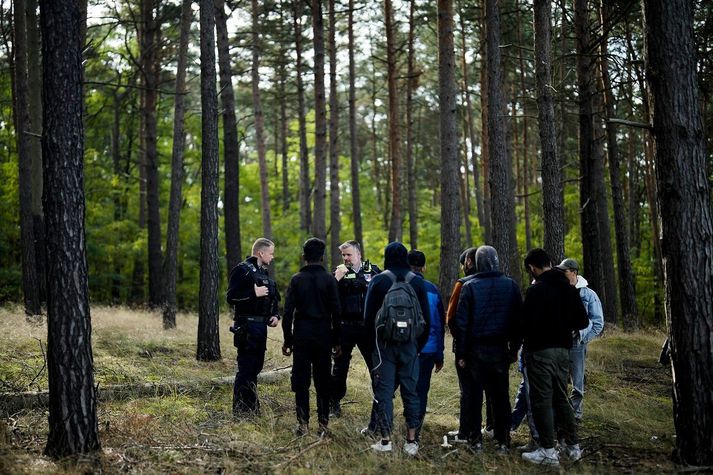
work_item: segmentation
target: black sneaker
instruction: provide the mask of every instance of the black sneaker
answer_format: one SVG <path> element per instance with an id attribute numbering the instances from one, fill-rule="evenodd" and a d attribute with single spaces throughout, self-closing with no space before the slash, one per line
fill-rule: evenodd
<path id="1" fill-rule="evenodd" d="M 330 404 L 330 417 L 334 417 L 337 418 L 341 417 L 341 406 L 339 401 L 331 401 Z"/>
<path id="2" fill-rule="evenodd" d="M 307 424 L 298 424 L 294 431 L 294 434 L 298 437 L 302 437 L 308 434 L 309 433 L 309 429 Z"/>

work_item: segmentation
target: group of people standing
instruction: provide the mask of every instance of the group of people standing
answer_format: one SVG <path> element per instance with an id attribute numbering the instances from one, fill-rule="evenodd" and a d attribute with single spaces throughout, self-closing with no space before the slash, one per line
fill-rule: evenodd
<path id="1" fill-rule="evenodd" d="M 389 243 L 384 250 L 384 271 L 362 258 L 360 243 L 350 240 L 340 246 L 343 262 L 330 274 L 323 265 L 326 244 L 321 239 L 309 238 L 303 245 L 304 266 L 292 277 L 287 289 L 282 322 L 284 337 L 282 353 L 293 358 L 291 385 L 295 395 L 298 435 L 309 433 L 309 387 L 314 380 L 317 402 L 318 436 L 327 436 L 330 416 L 340 417 L 352 354 L 357 347 L 370 371 L 373 394 L 370 422 L 360 433 L 377 439 L 371 447 L 376 452 L 392 452 L 393 399 L 398 389 L 402 397 L 407 430 L 403 451 L 416 456 L 426 411 L 432 373 L 441 371 L 444 363 L 444 340 L 446 327 L 451 331 L 461 399 L 459 429 L 452 434 L 455 442 L 465 442 L 475 453 L 483 449 L 483 434 L 494 437 L 499 455 L 509 453 L 511 433 L 526 416 L 533 440 L 523 448 L 523 459 L 534 463 L 557 465 L 561 453 L 576 461 L 582 456 L 577 437 L 577 422 L 581 421 L 586 344 L 602 330 L 603 319 L 600 300 L 578 273 L 579 267 L 575 259 L 566 259 L 556 267 L 543 249 L 529 250 L 523 263 L 533 280 L 523 298 L 517 283 L 501 271 L 497 251 L 489 245 L 466 249 L 459 261 L 466 275 L 455 283 L 446 312 L 437 287 L 423 277 L 427 256 L 398 242 Z M 278 310 L 279 292 L 267 269 L 274 256 L 274 243 L 262 237 L 254 243 L 251 256 L 231 271 L 227 296 L 228 303 L 236 307 L 232 330 L 238 353 L 233 405 L 235 416 L 258 413 L 257 376 L 263 367 L 268 326 L 276 326 L 280 319 Z M 509 367 L 516 360 L 523 375 L 514 408 L 511 412 L 509 389 Z M 484 393 L 487 407 L 487 426 L 481 429 Z M 572 398 L 567 395 L 568 379 L 573 381 Z"/>

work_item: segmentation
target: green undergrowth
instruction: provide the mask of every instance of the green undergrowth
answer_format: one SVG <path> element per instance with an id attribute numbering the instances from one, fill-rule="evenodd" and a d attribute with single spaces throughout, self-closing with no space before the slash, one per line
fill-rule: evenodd
<path id="1" fill-rule="evenodd" d="M 177 330 L 163 331 L 159 314 L 116 308 L 96 308 L 92 310 L 95 375 L 100 385 L 147 382 L 176 382 L 175 390 L 154 396 L 102 401 L 98 407 L 101 453 L 77 460 L 55 462 L 41 455 L 47 436 L 47 411 L 27 408 L 0 420 L 0 473 L 76 473 L 88 471 L 143 473 L 254 473 L 277 472 L 300 473 L 464 473 L 483 472 L 516 473 L 547 472 L 522 462 L 516 450 L 504 457 L 495 455 L 493 443 L 486 442 L 484 454 L 474 455 L 460 445 L 448 450 L 440 447 L 444 433 L 458 427 L 458 387 L 451 352 L 446 355 L 446 367 L 433 377 L 420 453 L 415 459 L 401 453 L 405 431 L 400 396 L 395 399 L 395 453 L 388 455 L 370 453 L 370 441 L 358 434 L 368 421 L 371 397 L 369 379 L 360 355 L 355 351 L 342 417 L 331 421 L 332 438 L 324 442 L 317 438 L 315 404 L 313 395 L 311 433 L 301 439 L 293 435 L 296 419 L 288 375 L 260 385 L 261 416 L 235 421 L 231 414 L 232 386 L 210 382 L 215 378 L 233 375 L 236 355 L 224 317 L 221 326 L 222 361 L 203 364 L 195 361 L 196 316 L 179 315 Z M 664 472 L 676 470 L 669 457 L 674 445 L 669 370 L 659 367 L 657 359 L 663 334 L 651 330 L 628 334 L 608 329 L 606 334 L 589 345 L 584 421 L 579 430 L 586 457 L 579 463 L 562 462 L 563 471 L 579 473 L 627 472 Z M 46 388 L 41 344 L 46 344 L 46 328 L 28 325 L 17 309 L 0 310 L 0 377 L 3 392 Z M 281 330 L 270 329 L 265 370 L 287 367 L 291 360 L 280 354 Z M 525 423 L 513 435 L 513 447 L 529 440 Z M 514 366 L 511 370 L 511 392 L 513 396 L 521 377 Z"/>

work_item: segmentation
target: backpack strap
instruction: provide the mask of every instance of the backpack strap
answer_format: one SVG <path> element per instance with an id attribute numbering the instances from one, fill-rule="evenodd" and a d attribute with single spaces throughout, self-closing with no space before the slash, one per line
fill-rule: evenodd
<path id="1" fill-rule="evenodd" d="M 381 273 L 383 274 L 390 278 L 390 279 L 392 282 L 392 284 L 396 282 L 397 278 L 395 274 L 391 271 L 389 270 L 385 270 Z"/>
<path id="2" fill-rule="evenodd" d="M 410 283 L 411 280 L 416 277 L 416 274 L 414 272 L 410 271 L 406 274 L 404 280 L 406 283 Z"/>

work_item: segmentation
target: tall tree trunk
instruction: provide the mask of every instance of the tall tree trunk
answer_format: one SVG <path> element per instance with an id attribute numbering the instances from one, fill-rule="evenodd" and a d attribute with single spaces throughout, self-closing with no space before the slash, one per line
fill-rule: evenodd
<path id="1" fill-rule="evenodd" d="M 197 343 L 197 359 L 203 361 L 215 361 L 221 358 L 219 333 L 218 292 L 219 277 L 218 258 L 218 172 L 219 165 L 218 128 L 218 103 L 216 87 L 215 50 L 215 31 L 214 0 L 200 0 L 201 120 L 202 124 L 201 207 L 199 314 Z"/>
<path id="2" fill-rule="evenodd" d="M 452 0 L 438 0 L 438 36 L 440 136 L 441 176 L 441 236 L 439 285 L 442 295 L 447 295 L 458 277 L 458 258 L 460 250 L 460 207 L 459 196 L 460 169 L 457 126 L 457 103 L 456 65 L 454 45 L 454 25 Z"/>
<path id="3" fill-rule="evenodd" d="M 481 152 L 483 171 L 483 221 L 481 224 L 484 229 L 484 239 L 486 244 L 493 244 L 492 219 L 491 184 L 490 165 L 491 161 L 490 144 L 488 129 L 490 104 L 489 97 L 488 77 L 486 65 L 488 58 L 486 35 L 486 16 L 482 14 L 479 34 L 481 57 L 480 80 L 481 102 Z M 481 0 L 484 11 L 486 0 Z"/>
<path id="4" fill-rule="evenodd" d="M 163 325 L 165 329 L 176 328 L 176 309 L 177 305 L 176 296 L 177 262 L 180 215 L 182 200 L 182 187 L 184 179 L 183 160 L 185 145 L 185 130 L 184 126 L 185 106 L 187 57 L 189 37 L 192 18 L 192 0 L 183 0 L 182 8 L 175 90 L 174 119 L 172 158 L 171 181 L 166 239 L 166 251 L 164 265 L 164 288 Z M 222 0 L 216 0 L 216 12 L 218 16 L 222 12 Z"/>
<path id="5" fill-rule="evenodd" d="M 260 16 L 258 0 L 251 0 L 252 10 L 252 94 L 255 126 L 256 144 L 258 155 L 261 195 L 261 204 L 263 236 L 267 238 L 272 238 L 272 232 L 267 164 L 266 161 L 266 150 L 264 134 L 264 118 L 261 101 L 260 88 L 259 84 L 260 80 L 259 72 L 261 48 L 260 31 Z"/>
<path id="6" fill-rule="evenodd" d="M 409 18 L 408 49 L 408 55 L 406 105 L 406 142 L 407 146 L 406 153 L 408 193 L 409 232 L 410 244 L 412 249 L 418 249 L 418 217 L 416 173 L 415 168 L 413 125 L 413 93 L 416 86 L 416 81 L 414 63 L 414 39 L 415 25 L 414 21 L 416 5 L 416 0 L 410 1 Z"/>
<path id="7" fill-rule="evenodd" d="M 461 146 L 463 161 L 464 173 L 459 174 L 459 178 L 461 201 L 464 231 L 465 231 L 465 247 L 471 247 L 473 242 L 472 239 L 472 233 L 470 220 L 471 208 L 470 191 L 468 167 L 468 151 L 465 139 L 467 135 L 464 133 Z M 467 125 L 464 120 L 464 129 L 467 129 Z"/>
<path id="8" fill-rule="evenodd" d="M 46 303 L 46 271 L 45 267 L 46 253 L 44 222 L 42 207 L 42 190 L 43 186 L 42 177 L 42 156 L 41 139 L 42 131 L 41 62 L 40 53 L 41 45 L 38 28 L 37 9 L 37 0 L 27 0 L 26 31 L 28 65 L 29 111 L 32 134 L 29 140 L 30 152 L 32 159 L 31 170 L 32 192 L 32 215 L 35 246 L 35 255 L 40 301 Z"/>
<path id="9" fill-rule="evenodd" d="M 398 74 L 397 67 L 397 46 L 395 40 L 395 30 L 392 0 L 384 0 L 384 9 L 387 51 L 388 110 L 389 132 L 389 152 L 391 163 L 391 211 L 389 223 L 388 242 L 400 241 L 402 237 L 402 207 L 401 198 L 402 180 L 400 118 L 397 79 Z"/>
<path id="10" fill-rule="evenodd" d="M 341 253 L 338 246 L 341 244 L 340 237 L 341 226 L 340 219 L 339 161 L 338 139 L 339 119 L 339 107 L 337 93 L 337 55 L 335 1 L 329 0 L 329 29 L 330 95 L 329 102 L 330 106 L 329 125 L 329 147 L 330 169 L 330 252 L 332 269 L 341 262 Z"/>
<path id="11" fill-rule="evenodd" d="M 315 173 L 314 196 L 314 208 L 312 234 L 321 239 L 326 241 L 326 170 L 327 166 L 325 154 L 326 140 L 326 105 L 324 79 L 324 23 L 321 0 L 312 0 L 313 41 L 314 47 L 314 69 L 315 83 L 314 87 L 315 97 Z"/>
<path id="12" fill-rule="evenodd" d="M 300 228 L 306 231 L 311 228 L 311 190 L 309 166 L 309 156 L 306 132 L 306 117 L 305 94 L 302 73 L 302 32 L 301 28 L 302 12 L 302 1 L 293 1 L 293 21 L 295 40 L 295 49 L 296 57 L 295 68 L 298 102 L 298 117 L 300 161 Z"/>
<path id="13" fill-rule="evenodd" d="M 113 179 L 120 183 L 122 173 L 121 160 L 121 114 L 123 106 L 124 93 L 120 94 L 117 87 L 113 94 L 113 119 L 111 140 L 111 144 L 113 168 Z M 113 256 L 113 272 L 111 288 L 111 297 L 113 305 L 121 303 L 121 273 L 122 261 L 119 257 L 116 251 Z M 117 183 L 112 191 L 113 197 L 113 218 L 116 225 L 122 219 L 123 213 L 121 195 L 121 191 Z M 122 82 L 120 73 L 117 77 L 117 83 Z"/>
<path id="14" fill-rule="evenodd" d="M 220 87 L 220 98 L 222 107 L 224 151 L 224 218 L 227 271 L 230 272 L 243 258 L 241 243 L 239 203 L 240 188 L 239 157 L 239 145 L 232 78 L 230 51 L 224 0 L 216 0 L 216 24 Z"/>
<path id="15" fill-rule="evenodd" d="M 525 80 L 525 67 L 522 48 L 518 48 L 520 86 L 520 90 L 523 98 L 523 128 L 522 135 L 523 139 L 522 148 L 522 168 L 523 172 L 522 181 L 523 197 L 524 209 L 526 246 L 527 250 L 532 248 L 532 235 L 530 215 L 529 194 L 529 185 L 531 180 L 529 157 L 528 113 L 525 104 L 525 99 L 528 95 Z M 520 2 L 516 0 L 515 5 L 517 13 L 517 40 L 519 45 L 523 47 L 522 34 L 522 30 L 524 27 L 521 17 Z"/>
<path id="16" fill-rule="evenodd" d="M 693 28 L 693 3 L 681 0 L 643 0 L 647 78 L 651 93 L 650 100 L 653 113 L 653 134 L 655 141 L 656 172 L 663 248 L 666 297 L 666 312 L 671 342 L 673 381 L 674 424 L 676 429 L 677 458 L 686 465 L 713 466 L 713 419 L 710 414 L 713 402 L 713 323 L 713 232 L 710 187 L 706 173 L 705 139 L 699 103 Z"/>
<path id="17" fill-rule="evenodd" d="M 564 202 L 562 182 L 562 172 L 556 142 L 554 107 L 552 92 L 551 47 L 552 28 L 551 23 L 551 2 L 547 0 L 534 0 L 534 25 L 535 35 L 534 44 L 536 71 L 536 83 L 538 110 L 538 121 L 541 150 L 541 173 L 543 198 L 544 248 L 553 259 L 558 262 L 564 258 Z"/>
<path id="18" fill-rule="evenodd" d="M 354 0 L 349 0 L 348 11 L 349 73 L 349 111 L 350 145 L 351 177 L 352 197 L 352 218 L 354 225 L 354 234 L 355 238 L 364 248 L 362 223 L 361 214 L 361 203 L 359 178 L 360 158 L 356 110 L 355 64 L 354 53 L 354 30 L 353 26 Z"/>
<path id="19" fill-rule="evenodd" d="M 511 159 L 507 145 L 506 104 L 504 90 L 504 80 L 501 62 L 500 43 L 500 17 L 497 0 L 486 0 L 487 50 L 488 89 L 487 94 L 489 103 L 488 118 L 489 153 L 492 208 L 492 242 L 500 255 L 501 270 L 519 282 L 520 265 L 515 236 L 515 209 Z"/>
<path id="20" fill-rule="evenodd" d="M 146 199 L 148 243 L 149 299 L 149 306 L 154 307 L 161 305 L 162 281 L 162 262 L 160 208 L 157 142 L 157 120 L 158 86 L 160 63 L 159 50 L 160 23 L 154 18 L 157 7 L 156 0 L 141 0 L 141 20 L 142 32 L 140 37 L 141 57 L 141 66 L 143 77 L 143 86 L 144 102 L 142 110 L 144 118 L 144 147 L 143 151 L 146 177 Z"/>
<path id="21" fill-rule="evenodd" d="M 601 228 L 602 216 L 609 214 L 601 206 L 602 202 L 606 203 L 603 182 L 604 167 L 603 158 L 595 142 L 594 113 L 595 79 L 595 60 L 592 56 L 592 44 L 589 26 L 589 0 L 576 0 L 574 13 L 577 53 L 577 76 L 579 96 L 579 141 L 580 163 L 580 193 L 583 266 L 591 287 L 598 293 L 601 298 L 607 320 L 613 323 L 616 319 L 616 300 L 612 309 L 612 289 L 607 286 L 606 270 L 611 268 L 605 263 L 606 257 L 604 229 Z"/>
<path id="22" fill-rule="evenodd" d="M 627 218 L 623 193 L 621 187 L 621 169 L 617 138 L 617 130 L 615 124 L 607 120 L 606 127 L 608 160 L 614 212 L 617 253 L 617 260 L 619 275 L 619 291 L 621 300 L 622 320 L 625 329 L 632 330 L 638 328 L 638 317 L 635 288 L 635 277 L 631 265 L 628 233 Z M 600 65 L 605 107 L 605 118 L 610 119 L 615 117 L 614 96 L 609 74 L 607 41 L 609 36 L 605 34 L 600 43 Z M 600 24 L 606 27 L 605 21 L 610 20 L 605 1 L 600 0 Z"/>
<path id="23" fill-rule="evenodd" d="M 480 228 L 484 226 L 483 199 L 482 189 L 480 185 L 480 165 L 477 159 L 476 152 L 477 136 L 475 132 L 472 101 L 471 102 L 470 86 L 466 56 L 467 46 L 466 39 L 465 14 L 460 7 L 459 16 L 461 35 L 461 63 L 463 79 L 463 94 L 465 99 L 467 118 L 466 116 L 467 128 L 467 134 L 463 137 L 468 137 L 470 144 L 470 151 L 471 161 L 473 168 L 473 186 L 476 199 L 477 217 Z"/>
<path id="24" fill-rule="evenodd" d="M 19 171 L 18 182 L 19 189 L 20 231 L 22 254 L 22 284 L 26 316 L 41 315 L 41 306 L 37 270 L 37 262 L 35 248 L 35 237 L 32 207 L 32 168 L 31 143 L 30 134 L 34 131 L 31 123 L 28 81 L 28 52 L 26 18 L 26 6 L 24 0 L 15 0 L 14 34 L 15 66 L 15 87 L 16 129 Z"/>
<path id="25" fill-rule="evenodd" d="M 82 83 L 82 44 L 80 38 L 80 16 L 77 2 L 62 0 L 41 0 L 41 30 L 42 34 L 44 126 L 43 141 L 43 176 L 45 188 L 43 203 L 47 230 L 48 324 L 47 359 L 49 398 L 49 432 L 45 453 L 54 458 L 100 450 L 96 409 L 96 389 L 94 384 L 85 233 L 85 201 L 83 184 L 84 136 L 82 117 L 83 102 Z"/>
<path id="26" fill-rule="evenodd" d="M 287 104 L 288 100 L 286 96 L 286 85 L 287 77 L 286 64 L 288 59 L 286 46 L 281 42 L 279 50 L 279 61 L 277 66 L 279 105 L 279 125 L 280 137 L 279 150 L 282 160 L 282 216 L 288 214 L 291 199 L 289 189 L 288 164 L 288 142 L 287 138 L 288 130 Z M 279 10 L 281 24 L 285 23 L 284 12 L 284 7 L 281 0 Z"/>

